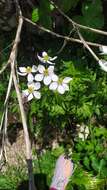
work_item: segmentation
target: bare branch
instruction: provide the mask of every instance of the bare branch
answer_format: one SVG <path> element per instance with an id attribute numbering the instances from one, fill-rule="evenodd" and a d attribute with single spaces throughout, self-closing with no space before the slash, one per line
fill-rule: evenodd
<path id="1" fill-rule="evenodd" d="M 88 51 L 89 51 L 96 61 L 99 61 L 99 59 L 93 51 L 89 46 L 89 43 L 85 41 L 82 35 L 79 30 L 81 28 L 86 29 L 87 31 L 87 29 L 91 31 L 92 32 L 99 33 L 100 34 L 107 35 L 107 32 L 106 32 L 99 30 L 98 30 L 88 27 L 78 24 L 75 22 L 62 11 L 53 1 L 50 1 L 61 14 L 71 23 L 72 23 L 73 27 L 73 28 L 77 33 L 81 41 Z"/>
<path id="2" fill-rule="evenodd" d="M 70 42 L 75 42 L 80 44 L 84 44 L 83 43 L 80 39 L 76 39 L 71 37 L 70 38 L 67 36 L 62 35 L 54 32 L 50 30 L 45 28 L 45 27 L 39 25 L 31 21 L 30 19 L 23 17 L 23 19 L 34 26 L 35 26 L 41 30 L 50 34 L 58 38 L 60 38 Z M 103 44 L 95 43 L 90 42 L 86 41 L 87 44 L 94 47 L 98 47 L 103 46 Z"/>
<path id="3" fill-rule="evenodd" d="M 26 146 L 26 158 L 28 167 L 29 181 L 29 190 L 36 190 L 34 183 L 34 180 L 32 166 L 32 153 L 30 140 L 29 136 L 27 123 L 26 121 L 26 117 L 24 109 L 21 95 L 17 79 L 16 74 L 16 64 L 17 60 L 16 62 L 17 57 L 18 45 L 20 41 L 20 36 L 23 24 L 23 19 L 21 10 L 17 0 L 15 0 L 19 16 L 19 21 L 17 29 L 16 35 L 13 46 L 10 56 L 9 60 L 10 60 L 11 69 L 13 81 L 15 88 L 18 100 L 20 110 L 22 121 L 24 133 L 25 142 Z"/>
<path id="4" fill-rule="evenodd" d="M 106 35 L 107 37 L 107 32 L 105 31 L 101 31 L 103 30 L 96 29 L 82 25 L 75 22 L 61 10 L 52 0 L 49 1 L 54 5 L 54 6 L 60 13 L 62 15 L 71 23 L 72 23 L 73 27 L 76 26 L 79 28 L 86 30 L 90 30 L 88 31 L 96 33 L 103 35 Z"/>
<path id="5" fill-rule="evenodd" d="M 89 46 L 85 40 L 84 39 L 79 30 L 77 28 L 77 32 L 80 38 L 83 43 L 84 47 L 87 47 L 85 48 L 89 51 L 96 61 L 99 61 L 99 59 L 93 51 Z"/>
<path id="6" fill-rule="evenodd" d="M 4 65 L 3 66 L 1 70 L 0 69 L 0 74 L 2 74 L 9 65 L 9 61 Z M 13 42 L 11 43 L 5 48 L 1 51 L 0 50 L 0 54 L 4 53 L 5 49 L 6 50 L 13 45 Z"/>
<path id="7" fill-rule="evenodd" d="M 13 46 L 10 56 L 10 57 L 11 69 L 13 80 L 16 92 L 19 104 L 21 114 L 23 126 L 25 138 L 26 144 L 27 151 L 26 149 L 27 159 L 31 159 L 31 149 L 29 141 L 30 141 L 28 132 L 27 128 L 28 129 L 26 121 L 26 118 L 24 109 L 23 105 L 20 91 L 18 85 L 16 76 L 15 71 L 15 66 L 16 62 L 17 54 L 18 45 L 20 41 L 20 36 L 23 23 L 23 19 L 20 15 L 19 20 L 19 22 L 17 30 L 16 35 Z"/>
<path id="8" fill-rule="evenodd" d="M 0 133 L 3 125 L 5 113 L 7 102 L 8 104 L 8 99 L 9 97 L 12 84 L 12 71 L 10 74 L 9 81 L 7 89 L 6 97 L 4 103 L 4 109 L 1 120 L 0 125 Z"/>
<path id="9" fill-rule="evenodd" d="M 0 69 L 0 74 L 2 74 L 9 65 L 9 62 L 8 62 L 4 65 L 3 66 L 1 70 Z"/>
<path id="10" fill-rule="evenodd" d="M 67 44 L 68 41 L 66 40 L 64 40 L 63 44 L 57 53 L 58 54 L 60 54 L 63 50 Z M 71 35 L 74 30 L 75 29 L 72 29 L 69 34 L 68 37 L 70 38 Z"/>
<path id="11" fill-rule="evenodd" d="M 13 42 L 11 43 L 6 47 L 2 50 L 1 49 L 0 54 L 4 53 L 4 51 L 11 47 L 13 44 Z"/>

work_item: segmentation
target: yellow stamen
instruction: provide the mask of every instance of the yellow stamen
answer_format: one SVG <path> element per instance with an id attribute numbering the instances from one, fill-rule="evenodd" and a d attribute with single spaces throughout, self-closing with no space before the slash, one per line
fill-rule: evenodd
<path id="1" fill-rule="evenodd" d="M 44 75 L 47 76 L 49 75 L 48 69 L 45 69 L 44 71 Z"/>
<path id="2" fill-rule="evenodd" d="M 30 87 L 28 87 L 28 92 L 30 93 L 34 92 L 34 87 L 32 86 Z"/>
<path id="3" fill-rule="evenodd" d="M 49 57 L 50 56 L 47 55 L 43 56 L 43 59 L 46 61 L 50 60 L 49 59 Z"/>
<path id="4" fill-rule="evenodd" d="M 58 81 L 58 84 L 61 85 L 63 81 L 63 79 L 61 77 Z"/>
<path id="5" fill-rule="evenodd" d="M 27 74 L 28 73 L 31 73 L 32 72 L 32 68 L 28 66 L 26 69 Z"/>

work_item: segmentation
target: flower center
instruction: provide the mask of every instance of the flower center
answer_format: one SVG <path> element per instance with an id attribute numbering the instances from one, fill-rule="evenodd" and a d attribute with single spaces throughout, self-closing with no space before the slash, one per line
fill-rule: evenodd
<path id="1" fill-rule="evenodd" d="M 30 86 L 32 87 L 28 87 L 28 92 L 31 93 L 34 91 L 34 87 Z"/>
<path id="2" fill-rule="evenodd" d="M 44 75 L 47 76 L 49 75 L 48 69 L 45 69 L 44 71 Z"/>
<path id="3" fill-rule="evenodd" d="M 27 74 L 28 73 L 31 73 L 32 72 L 32 68 L 28 66 L 26 69 Z"/>
<path id="4" fill-rule="evenodd" d="M 61 77 L 58 81 L 58 84 L 61 85 L 63 81 L 63 79 Z"/>
<path id="5" fill-rule="evenodd" d="M 43 56 L 43 59 L 46 61 L 50 60 L 49 59 L 49 57 L 50 56 L 47 55 Z"/>

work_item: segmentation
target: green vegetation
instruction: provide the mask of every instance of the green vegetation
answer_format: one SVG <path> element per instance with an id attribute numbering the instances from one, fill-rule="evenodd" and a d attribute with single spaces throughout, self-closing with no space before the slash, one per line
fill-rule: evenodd
<path id="1" fill-rule="evenodd" d="M 24 102 L 24 107 L 26 112 L 30 135 L 34 142 L 43 144 L 39 148 L 39 150 L 33 149 L 33 162 L 35 178 L 35 182 L 39 190 L 45 190 L 50 185 L 56 160 L 61 153 L 65 153 L 69 154 L 74 163 L 74 172 L 67 187 L 67 190 L 104 190 L 107 188 L 107 130 L 106 126 L 107 120 L 107 73 L 100 69 L 98 62 L 96 62 L 86 49 L 85 49 L 80 45 L 68 42 L 66 46 L 58 56 L 57 54 L 63 44 L 63 40 L 54 37 L 34 27 L 31 31 L 25 29 L 22 33 L 22 37 L 19 49 L 17 68 L 21 66 L 30 66 L 34 65 L 38 66 L 37 54 L 46 51 L 51 56 L 57 55 L 58 57 L 55 67 L 55 72 L 61 77 L 69 76 L 74 79 L 69 84 L 69 91 L 68 91 L 62 95 L 57 92 L 50 91 L 48 87 L 44 86 L 41 91 L 41 100 L 33 99 L 29 102 Z M 98 0 L 93 1 L 91 0 L 70 0 L 66 3 L 67 0 L 59 0 L 57 4 L 63 12 L 75 21 L 80 24 L 99 29 L 103 29 L 104 25 L 104 19 L 102 1 Z M 30 14 L 32 21 L 48 29 L 66 36 L 72 31 L 71 37 L 78 38 L 77 34 L 73 29 L 71 24 L 62 16 L 58 12 L 49 0 L 41 0 L 33 9 Z M 2 171 L 0 174 L 0 190 L 22 190 L 17 187 L 23 182 L 27 180 L 27 173 L 25 163 L 20 163 L 16 167 L 13 162 L 13 166 L 6 165 L 6 171 Z M 20 114 L 15 91 L 12 87 L 8 107 L 10 114 L 18 116 L 16 123 L 9 122 L 8 131 L 15 125 L 17 127 L 17 123 L 21 123 Z M 0 118 L 1 120 L 3 109 L 3 101 L 5 98 L 10 71 L 8 67 L 5 72 L 0 75 Z M 106 36 L 104 37 L 86 30 L 80 29 L 80 31 L 84 38 L 88 41 L 102 43 L 106 40 Z M 2 49 L 8 46 L 14 38 L 14 34 L 5 32 L 0 32 L 0 41 L 2 41 Z M 9 48 L 1 52 L 0 62 L 1 62 L 0 68 L 2 68 L 6 63 L 8 59 L 10 48 Z M 80 130 L 82 126 L 88 127 L 89 131 L 87 138 L 80 138 L 79 136 Z M 27 86 L 25 77 L 19 77 L 20 87 L 23 91 Z M 93 47 L 93 49 L 99 57 L 106 60 L 107 56 L 99 55 L 99 49 Z M 53 141 L 57 141 L 57 147 L 53 148 Z M 37 183 L 38 175 L 42 182 Z M 22 189 L 27 188 L 24 185 Z M 44 176 L 43 181 L 42 180 L 42 175 Z M 84 130 L 82 135 L 85 135 Z M 26 47 L 28 43 L 28 50 Z M 54 132 L 57 134 L 55 137 Z"/>

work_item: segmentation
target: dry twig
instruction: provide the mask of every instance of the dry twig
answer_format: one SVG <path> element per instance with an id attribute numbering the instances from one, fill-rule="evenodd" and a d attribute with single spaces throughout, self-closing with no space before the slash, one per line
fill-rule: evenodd
<path id="1" fill-rule="evenodd" d="M 96 61 L 99 61 L 99 58 L 97 56 L 89 46 L 84 39 L 82 35 L 78 29 L 77 27 L 77 31 L 79 38 L 80 36 L 80 39 L 83 43 L 84 47 L 89 51 Z"/>
<path id="2" fill-rule="evenodd" d="M 101 31 L 103 30 L 96 29 L 82 25 L 75 22 L 61 10 L 52 0 L 49 1 L 53 4 L 53 6 L 61 13 L 59 14 L 63 15 L 71 24 L 72 22 L 73 28 L 74 26 L 85 30 L 89 30 L 91 32 L 97 33 L 101 35 L 106 35 L 107 37 L 107 32 L 105 31 Z"/>
<path id="3" fill-rule="evenodd" d="M 67 44 L 68 41 L 66 40 L 64 40 L 63 44 L 57 53 L 58 54 L 60 54 L 63 50 Z M 71 33 L 72 35 L 73 30 L 71 30 L 68 36 L 70 39 Z"/>
<path id="4" fill-rule="evenodd" d="M 50 34 L 58 38 L 60 38 L 70 42 L 75 42 L 80 44 L 84 44 L 83 43 L 80 39 L 76 39 L 71 37 L 70 38 L 67 36 L 62 35 L 54 32 L 50 30 L 45 28 L 45 27 L 39 25 L 31 21 L 30 19 L 23 17 L 23 19 L 34 26 L 35 26 L 41 30 Z M 94 47 L 98 47 L 103 46 L 103 44 L 95 43 L 90 42 L 86 41 L 87 44 Z"/>
<path id="5" fill-rule="evenodd" d="M 10 91 L 12 84 L 12 78 L 14 84 L 17 96 L 20 109 L 20 110 L 22 121 L 24 133 L 25 142 L 26 146 L 26 157 L 28 169 L 29 179 L 29 190 L 36 190 L 34 183 L 33 171 L 32 164 L 32 153 L 30 140 L 29 136 L 27 123 L 26 121 L 26 117 L 22 101 L 21 92 L 20 94 L 19 86 L 17 81 L 16 72 L 16 67 L 17 57 L 18 45 L 20 41 L 20 36 L 23 24 L 23 22 L 22 13 L 19 5 L 17 0 L 15 0 L 15 1 L 19 15 L 19 21 L 16 33 L 16 36 L 13 45 L 8 62 L 7 63 L 5 68 L 2 68 L 1 74 L 10 63 L 11 68 L 11 72 L 9 82 L 6 96 L 4 104 L 4 111 L 1 122 L 1 129 L 3 124 L 3 122 L 5 126 L 3 130 L 4 131 L 3 136 L 3 146 L 4 144 L 4 138 L 6 134 L 7 116 L 7 104 L 10 92 Z M 2 151 L 1 154 L 2 156 Z"/>
<path id="6" fill-rule="evenodd" d="M 0 133 L 1 131 L 2 130 L 5 119 L 6 109 L 7 109 L 8 99 L 9 97 L 12 84 L 12 71 L 9 78 L 8 88 L 7 89 L 6 97 L 4 103 L 4 108 L 1 120 L 0 125 Z"/>
<path id="7" fill-rule="evenodd" d="M 25 142 L 26 146 L 26 157 L 28 166 L 29 182 L 29 190 L 34 190 L 36 189 L 34 183 L 33 173 L 32 168 L 32 153 L 30 140 L 29 136 L 27 123 L 26 121 L 26 117 L 22 101 L 21 93 L 20 92 L 15 71 L 16 67 L 16 62 L 18 47 L 18 45 L 20 41 L 20 36 L 22 28 L 23 22 L 22 13 L 19 5 L 17 0 L 15 1 L 18 9 L 19 17 L 19 21 L 17 29 L 16 35 L 13 46 L 10 56 L 11 69 L 13 81 L 15 88 L 17 96 L 20 109 L 20 110 L 22 121 L 24 133 Z"/>
<path id="8" fill-rule="evenodd" d="M 82 25 L 78 24 L 75 22 L 61 10 L 53 1 L 50 1 L 54 6 L 60 13 L 62 15 L 71 23 L 72 23 L 73 28 L 77 33 L 79 37 L 85 48 L 89 51 L 96 61 L 99 61 L 99 59 L 93 51 L 89 46 L 90 44 L 87 42 L 85 40 L 79 30 L 79 28 L 85 29 L 86 30 L 90 30 L 92 32 L 98 33 L 103 35 L 107 35 L 107 32 L 99 30 L 92 28 Z"/>

